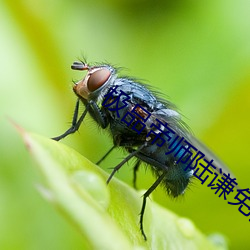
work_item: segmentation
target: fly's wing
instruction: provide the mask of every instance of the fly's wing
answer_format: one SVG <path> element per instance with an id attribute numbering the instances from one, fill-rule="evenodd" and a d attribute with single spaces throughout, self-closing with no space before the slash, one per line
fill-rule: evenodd
<path id="1" fill-rule="evenodd" d="M 198 150 L 205 154 L 205 159 L 209 161 L 214 160 L 214 161 L 213 165 L 217 168 L 212 170 L 222 176 L 224 172 L 226 174 L 230 173 L 231 178 L 235 178 L 235 176 L 223 162 L 206 146 L 201 142 L 193 136 L 187 125 L 181 120 L 181 116 L 176 110 L 172 109 L 161 109 L 154 113 L 155 112 L 152 113 L 154 118 L 157 118 L 163 121 L 168 123 L 171 129 L 172 128 L 178 135 L 182 136 L 191 143 L 191 145 L 195 147 Z"/>
<path id="2" fill-rule="evenodd" d="M 191 144 L 203 153 L 204 153 L 206 157 L 205 158 L 210 161 L 211 160 L 213 159 L 214 161 L 214 166 L 217 168 L 212 170 L 216 171 L 215 172 L 222 176 L 224 172 L 225 174 L 230 173 L 231 178 L 235 178 L 235 176 L 227 166 L 206 146 L 196 138 L 193 135 L 189 134 L 189 138 L 188 138 Z M 220 170 L 221 168 L 222 172 L 221 174 Z"/>

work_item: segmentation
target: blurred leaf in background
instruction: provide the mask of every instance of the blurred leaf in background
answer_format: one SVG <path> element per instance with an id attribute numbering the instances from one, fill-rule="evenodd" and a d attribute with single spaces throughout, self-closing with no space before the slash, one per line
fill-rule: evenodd
<path id="1" fill-rule="evenodd" d="M 38 195 L 33 184 L 38 182 L 39 176 L 31 167 L 31 162 L 19 138 L 6 118 L 11 117 L 25 128 L 50 137 L 60 134 L 68 127 L 72 117 L 75 99 L 72 89 L 72 81 L 83 77 L 82 73 L 69 70 L 71 63 L 83 54 L 87 56 L 89 62 L 107 61 L 118 66 L 125 66 L 124 74 L 144 79 L 167 96 L 178 106 L 195 135 L 207 144 L 232 170 L 242 188 L 249 188 L 249 165 L 248 158 L 250 133 L 249 129 L 250 89 L 250 2 L 242 0 L 236 1 L 229 0 L 197 2 L 192 0 L 164 1 L 153 2 L 144 0 L 130 1 L 55 1 L 42 0 L 34 2 L 27 1 L 0 1 L 0 64 L 1 68 L 0 83 L 0 209 L 0 249 L 66 249 L 79 248 L 82 244 L 81 236 L 49 205 Z M 197 182 L 186 194 L 184 198 L 174 201 L 168 198 L 162 189 L 158 189 L 154 195 L 156 201 L 183 216 L 191 218 L 204 233 L 218 231 L 226 235 L 231 243 L 231 249 L 249 249 L 249 219 L 241 214 L 235 206 L 230 206 L 221 198 L 215 195 L 213 191 Z M 112 143 L 109 137 L 93 125 L 93 121 L 86 119 L 79 132 L 62 141 L 95 162 L 105 153 Z M 117 149 L 102 165 L 105 170 L 116 165 L 125 155 Z M 142 169 L 139 174 L 139 188 L 146 188 L 152 183 L 153 177 Z M 120 170 L 117 177 L 129 183 L 132 179 L 132 164 Z"/>

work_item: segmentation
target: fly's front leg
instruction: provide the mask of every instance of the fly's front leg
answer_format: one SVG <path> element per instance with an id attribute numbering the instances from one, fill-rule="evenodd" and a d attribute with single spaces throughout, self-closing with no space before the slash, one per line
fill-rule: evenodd
<path id="1" fill-rule="evenodd" d="M 88 111 L 89 107 L 88 104 L 85 110 L 80 117 L 78 121 L 77 118 L 78 120 L 79 104 L 79 98 L 76 103 L 71 127 L 64 133 L 62 135 L 52 138 L 54 140 L 58 141 L 62 139 L 70 134 L 75 133 L 79 128 L 82 122 Z"/>
<path id="2" fill-rule="evenodd" d="M 90 107 L 89 111 L 98 124 L 104 129 L 108 126 L 108 123 L 107 118 L 105 114 L 106 113 L 103 113 L 97 104 L 97 103 L 92 100 L 90 100 L 89 103 Z"/>

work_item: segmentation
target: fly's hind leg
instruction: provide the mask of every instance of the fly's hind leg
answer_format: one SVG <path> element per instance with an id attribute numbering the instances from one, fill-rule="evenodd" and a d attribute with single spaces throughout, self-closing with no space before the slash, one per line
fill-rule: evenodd
<path id="1" fill-rule="evenodd" d="M 133 173 L 133 186 L 136 190 L 137 189 L 136 184 L 137 176 L 137 172 L 140 166 L 141 162 L 140 160 L 137 160 L 135 166 L 134 164 Z"/>
<path id="2" fill-rule="evenodd" d="M 140 215 L 140 229 L 142 234 L 144 238 L 144 240 L 147 240 L 146 234 L 145 234 L 143 226 L 143 222 L 144 214 L 146 206 L 146 200 L 148 197 L 157 187 L 162 181 L 164 178 L 166 174 L 165 171 L 164 173 L 160 175 L 150 188 L 144 193 L 143 197 L 143 201 L 141 210 Z"/>

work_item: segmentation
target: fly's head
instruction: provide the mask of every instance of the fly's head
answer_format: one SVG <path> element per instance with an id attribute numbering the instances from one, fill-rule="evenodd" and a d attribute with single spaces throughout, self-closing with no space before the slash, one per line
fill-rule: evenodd
<path id="1" fill-rule="evenodd" d="M 76 95 L 82 99 L 88 100 L 90 96 L 92 96 L 95 94 L 99 95 L 98 94 L 103 88 L 111 83 L 113 78 L 115 77 L 115 69 L 112 67 L 108 65 L 94 66 L 89 66 L 88 64 L 81 62 L 74 62 L 71 67 L 72 69 L 77 70 L 84 70 L 88 71 L 85 77 L 74 85 L 73 89 Z"/>

